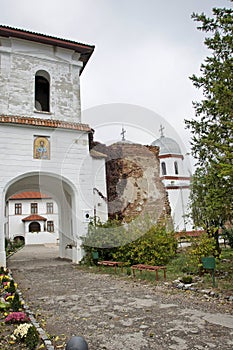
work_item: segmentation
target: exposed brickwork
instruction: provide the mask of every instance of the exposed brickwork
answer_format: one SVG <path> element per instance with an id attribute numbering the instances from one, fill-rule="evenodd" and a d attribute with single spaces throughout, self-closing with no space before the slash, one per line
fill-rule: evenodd
<path id="1" fill-rule="evenodd" d="M 106 162 L 107 184 L 109 216 L 109 218 L 118 218 L 125 221 L 129 221 L 141 214 L 146 213 L 152 215 L 155 219 L 159 219 L 165 216 L 170 216 L 171 210 L 167 194 L 160 178 L 159 157 L 159 148 L 155 146 L 143 146 L 143 145 L 120 142 L 107 147 L 106 145 L 96 143 L 91 140 L 91 147 L 96 151 L 103 153 L 107 155 Z"/>

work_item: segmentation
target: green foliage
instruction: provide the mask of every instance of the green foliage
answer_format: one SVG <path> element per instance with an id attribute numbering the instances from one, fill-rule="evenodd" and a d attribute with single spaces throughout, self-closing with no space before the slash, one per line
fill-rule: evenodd
<path id="1" fill-rule="evenodd" d="M 117 249 L 113 255 L 113 259 L 122 261 L 129 265 L 137 264 L 141 263 L 151 265 L 163 265 L 167 263 L 171 258 L 175 256 L 177 247 L 177 242 L 174 236 L 174 232 L 167 231 L 166 226 L 162 224 L 158 224 L 152 226 L 145 234 L 136 240 L 126 245 L 122 246 Z"/>
<path id="2" fill-rule="evenodd" d="M 200 270 L 202 269 L 202 265 L 201 258 L 211 256 L 216 256 L 218 255 L 218 251 L 216 250 L 216 246 L 214 237 L 209 237 L 207 233 L 203 233 L 199 238 L 195 238 L 192 243 L 191 247 L 188 251 L 189 256 L 192 264 L 197 268 Z"/>
<path id="3" fill-rule="evenodd" d="M 10 308 L 11 306 L 11 304 L 9 303 L 4 301 L 0 301 L 0 311 L 4 310 L 2 311 L 4 311 Z"/>
<path id="4" fill-rule="evenodd" d="M 14 299 L 13 297 L 11 304 L 11 307 L 14 312 L 16 312 L 20 310 L 22 306 L 19 296 L 20 295 L 16 292 L 14 295 Z"/>
<path id="5" fill-rule="evenodd" d="M 9 287 L 5 290 L 9 293 L 15 293 L 16 289 L 15 284 L 13 279 L 10 280 L 10 284 Z"/>
<path id="6" fill-rule="evenodd" d="M 181 282 L 186 283 L 184 284 L 189 284 L 193 282 L 193 280 L 192 276 L 188 275 L 186 275 L 182 277 Z"/>
<path id="7" fill-rule="evenodd" d="M 177 243 L 173 231 L 169 231 L 165 223 L 153 224 L 152 220 L 147 216 L 142 220 L 135 220 L 125 226 L 118 220 L 109 220 L 105 223 L 91 223 L 89 226 L 88 236 L 83 239 L 83 244 L 86 254 L 83 261 L 88 264 L 94 264 L 93 257 L 93 252 L 98 252 L 99 260 L 119 260 L 125 262 L 127 266 L 138 263 L 142 263 L 154 265 L 164 265 L 170 258 L 174 256 L 177 248 Z"/>
<path id="8" fill-rule="evenodd" d="M 83 238 L 83 246 L 86 254 L 83 260 L 84 263 L 90 264 L 94 264 L 95 262 L 93 258 L 93 253 L 96 252 L 98 253 L 99 260 L 111 260 L 113 257 L 113 253 L 117 246 L 121 245 L 127 238 L 126 231 L 124 227 L 121 222 L 115 219 L 116 220 L 108 220 L 107 222 L 103 223 L 99 221 L 97 222 L 93 221 L 89 224 L 87 236 Z"/>
<path id="9" fill-rule="evenodd" d="M 24 340 L 24 341 L 26 345 L 29 350 L 35 350 L 39 342 L 39 336 L 37 331 L 35 327 L 35 326 L 32 325 L 28 330 L 27 334 Z"/>
<path id="10" fill-rule="evenodd" d="M 232 222 L 232 216 L 233 208 L 232 204 L 233 190 L 233 155 L 232 151 L 233 125 L 232 115 L 233 105 L 233 9 L 219 8 L 213 8 L 213 18 L 209 18 L 203 14 L 193 14 L 191 18 L 200 23 L 198 29 L 209 34 L 205 40 L 205 44 L 211 52 L 210 56 L 206 58 L 200 69 L 201 73 L 199 77 L 193 75 L 191 79 L 195 87 L 202 90 L 203 96 L 203 101 L 193 103 L 196 114 L 196 119 L 185 121 L 192 134 L 192 153 L 197 162 L 197 167 L 194 176 L 192 185 L 191 206 L 192 217 L 196 226 L 209 228 L 211 226 L 218 227 L 222 227 L 226 221 Z"/>
<path id="11" fill-rule="evenodd" d="M 229 245 L 230 245 L 231 248 L 233 248 L 233 229 L 228 229 L 224 231 L 224 236 L 225 236 L 227 240 Z"/>

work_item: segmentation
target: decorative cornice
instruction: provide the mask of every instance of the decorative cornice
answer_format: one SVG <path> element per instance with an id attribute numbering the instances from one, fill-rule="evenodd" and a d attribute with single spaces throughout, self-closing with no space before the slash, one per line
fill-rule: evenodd
<path id="1" fill-rule="evenodd" d="M 166 190 L 170 190 L 185 189 L 190 189 L 190 186 L 186 185 L 182 186 L 181 184 L 181 186 L 175 185 L 167 185 L 169 186 L 165 186 Z"/>
<path id="2" fill-rule="evenodd" d="M 34 126 L 50 128 L 56 128 L 67 129 L 76 130 L 80 131 L 91 132 L 92 129 L 87 124 L 75 123 L 57 120 L 49 119 L 45 119 L 29 117 L 13 116 L 9 116 L 1 115 L 0 118 L 0 123 L 7 124 L 16 124 L 21 125 Z"/>
<path id="3" fill-rule="evenodd" d="M 163 155 L 159 155 L 159 159 L 168 158 L 178 158 L 183 160 L 184 159 L 183 155 L 175 154 L 165 154 Z"/>
<path id="4" fill-rule="evenodd" d="M 160 177 L 162 181 L 163 180 L 175 180 L 173 181 L 178 180 L 185 180 L 190 181 L 190 177 L 180 176 L 171 176 L 165 175 Z"/>

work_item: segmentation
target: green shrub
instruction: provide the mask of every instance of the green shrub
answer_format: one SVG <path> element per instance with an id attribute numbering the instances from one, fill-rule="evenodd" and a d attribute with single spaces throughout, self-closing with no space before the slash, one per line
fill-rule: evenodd
<path id="1" fill-rule="evenodd" d="M 11 279 L 9 287 L 6 289 L 7 292 L 12 294 L 15 293 L 16 289 L 15 284 L 13 279 Z"/>
<path id="2" fill-rule="evenodd" d="M 37 331 L 34 325 L 32 325 L 28 330 L 27 334 L 24 341 L 29 350 L 35 350 L 39 342 L 39 336 Z"/>
<path id="3" fill-rule="evenodd" d="M 183 276 L 181 280 L 181 282 L 183 282 L 185 284 L 189 284 L 193 282 L 193 280 L 192 276 L 188 275 L 187 276 Z"/>
<path id="4" fill-rule="evenodd" d="M 174 232 L 167 229 L 167 226 L 165 222 L 158 224 L 152 224 L 151 218 L 145 217 L 144 220 L 135 220 L 125 226 L 118 220 L 109 220 L 105 223 L 97 222 L 91 222 L 89 226 L 88 234 L 83 240 L 83 244 L 86 254 L 83 260 L 84 263 L 90 264 L 94 264 L 93 256 L 93 252 L 98 252 L 99 260 L 118 260 L 124 262 L 126 266 L 141 263 L 152 265 L 165 265 L 171 258 L 175 256 L 177 248 L 177 241 L 174 236 Z"/>
<path id="5" fill-rule="evenodd" d="M 202 269 L 202 263 L 201 259 L 204 257 L 213 256 L 217 256 L 218 254 L 217 250 L 216 249 L 216 242 L 214 237 L 209 237 L 207 233 L 203 233 L 200 237 L 193 239 L 192 245 L 188 251 L 191 263 L 192 263 L 194 267 L 196 267 L 201 273 Z"/>
<path id="6" fill-rule="evenodd" d="M 130 243 L 120 247 L 114 252 L 113 256 L 115 260 L 119 260 L 124 262 L 128 265 L 139 264 L 139 263 L 151 265 L 163 265 L 167 264 L 169 260 L 175 256 L 177 248 L 177 241 L 174 236 L 174 232 L 168 231 L 165 224 L 161 223 L 156 225 L 152 225 L 148 231 L 142 236 L 134 241 Z"/>
<path id="7" fill-rule="evenodd" d="M 12 298 L 11 307 L 14 312 L 16 312 L 20 310 L 22 306 L 19 296 L 20 295 L 16 292 L 13 299 Z"/>
<path id="8" fill-rule="evenodd" d="M 84 263 L 92 265 L 97 263 L 93 253 L 98 253 L 98 260 L 113 260 L 113 254 L 115 251 L 117 246 L 121 245 L 122 241 L 126 240 L 126 231 L 124 227 L 119 220 L 109 220 L 104 223 L 91 221 L 88 227 L 88 232 L 87 236 L 83 238 L 83 247 L 86 254 L 83 260 Z"/>
<path id="9" fill-rule="evenodd" d="M 233 248 L 233 229 L 229 229 L 224 231 L 224 236 L 225 236 L 227 240 L 229 245 L 230 245 L 231 248 Z"/>

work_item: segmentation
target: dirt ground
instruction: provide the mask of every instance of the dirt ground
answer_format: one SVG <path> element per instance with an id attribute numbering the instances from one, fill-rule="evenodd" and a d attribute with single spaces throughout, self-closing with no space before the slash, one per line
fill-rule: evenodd
<path id="1" fill-rule="evenodd" d="M 222 302 L 213 298 L 207 298 L 193 292 L 179 291 L 161 283 L 157 285 L 151 285 L 143 281 L 134 280 L 130 277 L 118 277 L 113 275 L 99 274 L 84 271 L 67 261 L 57 258 L 58 252 L 56 247 L 30 246 L 23 249 L 8 259 L 8 266 L 23 295 L 26 302 L 34 313 L 46 332 L 64 343 L 57 342 L 57 349 L 64 349 L 64 345 L 72 335 L 83 336 L 89 345 L 89 350 L 153 350 L 172 349 L 179 350 L 204 349 L 233 350 L 233 307 L 232 302 Z"/>

